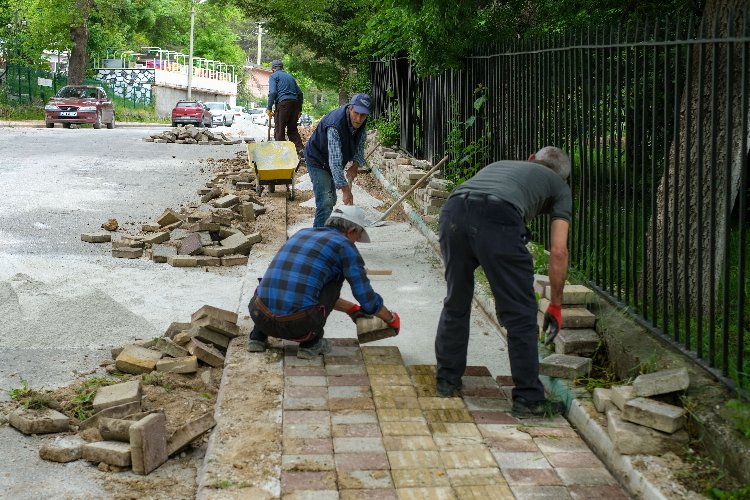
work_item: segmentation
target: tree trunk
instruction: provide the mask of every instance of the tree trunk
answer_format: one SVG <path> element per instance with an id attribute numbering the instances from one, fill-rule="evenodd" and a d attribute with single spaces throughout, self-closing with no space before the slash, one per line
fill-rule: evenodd
<path id="1" fill-rule="evenodd" d="M 343 105 L 349 103 L 349 94 L 346 85 L 348 74 L 348 70 L 343 67 L 339 69 L 339 89 L 338 93 L 339 105 Z"/>
<path id="2" fill-rule="evenodd" d="M 87 48 L 89 36 L 88 25 L 88 19 L 93 4 L 93 0 L 76 0 L 76 9 L 80 14 L 79 23 L 70 25 L 70 32 L 73 45 L 69 60 L 68 77 L 68 83 L 72 85 L 79 85 L 83 84 L 87 60 Z"/>
<path id="3" fill-rule="evenodd" d="M 680 124 L 678 137 L 673 139 L 664 172 L 657 189 L 656 232 L 648 235 L 646 246 L 647 257 L 641 277 L 641 299 L 647 301 L 651 288 L 655 282 L 657 299 L 675 314 L 687 309 L 707 315 L 717 315 L 717 308 L 709 306 L 721 284 L 725 243 L 730 221 L 727 215 L 735 205 L 739 189 L 741 168 L 748 151 L 742 151 L 743 134 L 747 139 L 748 129 L 742 130 L 743 113 L 746 120 L 750 118 L 750 109 L 742 109 L 742 96 L 747 90 L 742 88 L 742 43 L 724 42 L 704 45 L 702 67 L 700 63 L 701 49 L 697 44 L 691 47 L 691 76 L 685 83 L 679 113 Z M 708 0 L 704 11 L 705 35 L 700 38 L 743 37 L 743 7 L 747 6 L 746 0 Z M 729 12 L 732 16 L 731 28 L 728 22 Z M 714 26 L 719 26 L 714 37 Z"/>

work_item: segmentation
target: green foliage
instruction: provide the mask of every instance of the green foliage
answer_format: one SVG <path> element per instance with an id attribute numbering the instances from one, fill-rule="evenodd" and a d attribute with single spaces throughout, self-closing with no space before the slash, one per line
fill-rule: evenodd
<path id="1" fill-rule="evenodd" d="M 735 423 L 736 426 L 739 431 L 745 438 L 750 439 L 750 403 L 744 401 L 740 399 L 732 399 L 726 403 L 726 407 L 732 411 L 732 419 Z"/>
<path id="2" fill-rule="evenodd" d="M 15 388 L 8 391 L 8 395 L 15 401 L 22 405 L 25 409 L 32 409 L 55 408 L 59 406 L 49 393 L 31 389 L 27 381 L 23 379 L 21 380 L 22 386 L 19 388 Z"/>
<path id="3" fill-rule="evenodd" d="M 474 92 L 475 96 L 471 113 L 465 121 L 461 121 L 456 98 L 453 99 L 450 123 L 450 130 L 447 136 L 446 145 L 450 159 L 445 169 L 445 177 L 458 185 L 469 179 L 485 166 L 488 158 L 491 134 L 487 118 L 487 110 L 485 105 L 487 101 L 486 88 L 480 84 Z M 479 118 L 485 126 L 479 131 L 474 131 L 476 125 Z M 472 140 L 465 139 L 473 132 L 480 135 Z"/>
<path id="4" fill-rule="evenodd" d="M 113 377 L 92 377 L 83 381 L 75 390 L 75 396 L 65 405 L 64 409 L 65 413 L 74 417 L 81 421 L 85 420 L 91 416 L 93 412 L 93 400 L 99 388 L 121 382 L 120 378 L 112 376 Z"/>
<path id="5" fill-rule="evenodd" d="M 528 247 L 533 259 L 534 269 L 534 273 L 539 274 L 546 275 L 548 274 L 549 260 L 549 255 L 545 251 L 544 246 L 531 242 L 528 245 Z"/>
<path id="6" fill-rule="evenodd" d="M 750 485 L 745 485 L 737 489 L 727 491 L 717 487 L 710 488 L 704 494 L 710 498 L 720 500 L 745 500 L 750 498 Z"/>
<path id="7" fill-rule="evenodd" d="M 389 146 L 397 145 L 400 140 L 400 115 L 398 103 L 397 101 L 393 101 L 389 109 L 376 120 L 375 119 L 374 127 L 377 131 L 379 141 L 382 145 Z"/>
<path id="8" fill-rule="evenodd" d="M 145 374 L 142 379 L 144 385 L 150 385 L 162 387 L 166 392 L 171 392 L 174 388 L 168 380 L 165 374 L 161 372 L 150 372 L 152 373 Z"/>

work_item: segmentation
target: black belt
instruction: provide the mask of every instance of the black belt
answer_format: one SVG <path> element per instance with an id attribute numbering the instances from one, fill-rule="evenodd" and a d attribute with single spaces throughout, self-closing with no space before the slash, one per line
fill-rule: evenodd
<path id="1" fill-rule="evenodd" d="M 482 202 L 487 204 L 502 205 L 512 208 L 517 213 L 522 216 L 521 212 L 515 205 L 492 194 L 477 192 L 463 192 L 455 196 L 460 197 L 468 200 L 478 202 Z"/>

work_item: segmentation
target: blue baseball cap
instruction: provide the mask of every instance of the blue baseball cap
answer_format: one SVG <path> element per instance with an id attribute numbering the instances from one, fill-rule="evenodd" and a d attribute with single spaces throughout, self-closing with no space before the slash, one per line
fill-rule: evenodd
<path id="1" fill-rule="evenodd" d="M 283 68 L 283 62 L 280 60 L 277 59 L 272 61 L 271 66 L 272 69 L 281 68 Z"/>
<path id="2" fill-rule="evenodd" d="M 350 103 L 354 108 L 357 113 L 369 115 L 370 113 L 371 101 L 371 97 L 367 94 L 362 93 L 358 93 L 353 95 Z"/>

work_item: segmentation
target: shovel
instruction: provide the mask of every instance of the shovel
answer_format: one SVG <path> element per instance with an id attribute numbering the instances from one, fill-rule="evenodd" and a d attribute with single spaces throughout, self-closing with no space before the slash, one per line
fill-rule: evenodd
<path id="1" fill-rule="evenodd" d="M 438 162 L 435 166 L 426 173 L 413 185 L 389 208 L 380 216 L 380 218 L 370 224 L 369 227 L 377 227 L 386 225 L 385 218 L 428 178 L 436 171 L 442 167 L 449 158 L 447 154 L 443 159 Z"/>

